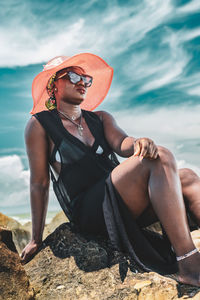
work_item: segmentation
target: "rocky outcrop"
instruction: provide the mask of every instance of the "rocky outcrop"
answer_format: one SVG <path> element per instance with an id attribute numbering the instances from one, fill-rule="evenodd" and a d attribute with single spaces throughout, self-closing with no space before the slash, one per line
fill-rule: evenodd
<path id="1" fill-rule="evenodd" d="M 30 230 L 31 226 L 30 226 L 27 228 L 22 226 L 20 223 L 13 219 L 1 213 L 0 214 L 0 227 L 7 229 L 12 231 L 12 237 L 18 252 L 19 252 L 19 254 L 29 241 L 31 237 Z"/>
<path id="2" fill-rule="evenodd" d="M 138 273 L 136 267 L 132 262 L 130 266 L 121 254 L 112 250 L 107 242 L 98 238 L 94 240 L 87 236 L 83 236 L 73 231 L 66 222 L 54 231 L 44 242 L 40 252 L 36 255 L 32 261 L 25 265 L 25 269 L 30 278 L 31 285 L 34 286 L 36 300 L 50 299 L 91 300 L 125 299 L 128 300 L 138 299 L 145 300 L 164 300 L 185 299 L 184 294 L 195 299 L 200 299 L 200 293 L 198 294 L 199 288 L 188 288 L 183 285 L 177 285 L 177 282 L 173 279 L 161 276 L 155 273 Z"/>
<path id="3" fill-rule="evenodd" d="M 49 300 L 53 299 L 64 300 L 93 300 L 109 300 L 114 299 L 135 300 L 166 300 L 185 299 L 189 298 L 195 300 L 200 300 L 200 289 L 194 287 L 178 284 L 174 279 L 161 276 L 156 273 L 140 273 L 136 266 L 133 262 L 127 261 L 122 254 L 117 252 L 112 249 L 108 242 L 99 237 L 84 236 L 78 233 L 67 223 L 62 224 L 54 231 L 59 224 L 65 222 L 67 218 L 60 212 L 45 229 L 45 234 L 47 237 L 44 241 L 41 248 L 35 257 L 25 266 L 21 266 L 19 257 L 12 239 L 11 232 L 5 229 L 0 231 L 0 299 L 24 299 Z M 196 244 L 200 246 L 200 231 L 198 230 L 193 232 L 193 237 Z M 159 223 L 152 228 L 152 230 L 159 230 Z M 30 227 L 29 223 L 26 228 Z"/>
<path id="4" fill-rule="evenodd" d="M 46 225 L 44 230 L 43 239 L 44 239 L 51 233 L 60 225 L 64 223 L 69 221 L 67 217 L 66 216 L 63 211 L 61 211 L 57 213 L 53 218 L 50 223 Z"/>
<path id="5" fill-rule="evenodd" d="M 26 224 L 22 225 L 17 221 L 12 218 L 5 215 L 0 212 L 0 227 L 7 229 L 12 231 L 12 236 L 13 240 L 18 252 L 21 253 L 25 246 L 27 245 L 31 238 L 31 230 L 32 230 L 31 226 L 31 222 L 27 222 Z M 43 236 L 43 240 L 44 239 L 51 233 L 61 224 L 68 221 L 68 220 L 65 214 L 61 211 L 57 213 L 50 223 L 45 225 Z"/>
<path id="6" fill-rule="evenodd" d="M 196 230 L 191 233 L 193 241 L 195 245 L 198 249 L 200 252 L 200 230 Z"/>
<path id="7" fill-rule="evenodd" d="M 34 293 L 30 286 L 29 282 L 28 277 L 23 267 L 20 262 L 20 259 L 15 246 L 12 239 L 12 235 L 11 231 L 1 228 L 0 229 L 0 299 L 11 300 L 9 299 L 24 300 L 33 299 Z"/>

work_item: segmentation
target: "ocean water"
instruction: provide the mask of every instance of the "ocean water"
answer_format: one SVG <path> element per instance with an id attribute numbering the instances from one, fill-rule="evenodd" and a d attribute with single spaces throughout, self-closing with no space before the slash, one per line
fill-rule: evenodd
<path id="1" fill-rule="evenodd" d="M 31 89 L 32 80 L 42 69 L 46 61 L 55 56 L 63 54 L 68 56 L 82 52 L 90 52 L 102 56 L 114 69 L 114 76 L 111 88 L 106 98 L 98 109 L 110 112 L 116 119 L 118 124 L 130 135 L 137 137 L 150 137 L 158 144 L 167 147 L 174 153 L 179 167 L 190 167 L 200 175 L 200 41 L 200 0 L 181 0 L 103 1 L 90 0 L 86 1 L 60 1 L 54 2 L 49 1 L 9 0 L 2 4 L 0 13 L 1 19 L 0 34 L 1 38 L 0 59 L 0 211 L 23 222 L 30 220 L 29 181 L 29 170 L 24 141 L 24 129 L 30 116 L 29 112 L 32 108 Z M 51 188 L 50 193 L 48 221 L 60 209 Z"/>

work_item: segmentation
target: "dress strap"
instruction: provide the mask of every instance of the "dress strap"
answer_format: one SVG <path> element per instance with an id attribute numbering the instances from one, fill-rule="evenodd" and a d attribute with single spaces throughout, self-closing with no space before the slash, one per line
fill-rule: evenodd
<path id="1" fill-rule="evenodd" d="M 56 110 L 52 110 L 54 111 L 44 111 L 34 114 L 34 115 L 44 128 L 56 146 L 58 148 L 63 138 L 63 136 L 62 129 L 60 124 L 58 114 L 57 116 Z"/>

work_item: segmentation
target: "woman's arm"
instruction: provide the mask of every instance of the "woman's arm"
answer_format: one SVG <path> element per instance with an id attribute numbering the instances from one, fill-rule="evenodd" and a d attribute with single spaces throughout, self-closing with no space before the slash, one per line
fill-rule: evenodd
<path id="1" fill-rule="evenodd" d="M 25 138 L 27 153 L 29 161 L 30 171 L 30 194 L 32 217 L 32 238 L 30 242 L 24 249 L 21 256 L 22 260 L 22 263 L 26 263 L 38 248 L 42 242 L 42 236 L 44 228 L 47 209 L 48 204 L 49 182 L 48 152 L 48 140 L 45 131 L 38 121 L 33 116 L 28 123 L 26 127 L 25 134 Z"/>
<path id="2" fill-rule="evenodd" d="M 151 139 L 147 138 L 136 138 L 128 136 L 117 124 L 115 120 L 112 116 L 112 115 L 104 111 L 97 111 L 99 112 L 95 112 L 100 118 L 103 123 L 105 136 L 111 148 L 119 155 L 123 157 L 129 157 L 132 155 L 144 157 L 147 157 L 153 159 L 157 158 L 158 152 L 157 147 Z"/>

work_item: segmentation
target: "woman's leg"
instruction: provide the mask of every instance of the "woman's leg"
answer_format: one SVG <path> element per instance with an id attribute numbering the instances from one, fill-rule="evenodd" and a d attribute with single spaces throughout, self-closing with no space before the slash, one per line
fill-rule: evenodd
<path id="1" fill-rule="evenodd" d="M 200 179 L 198 175 L 190 169 L 185 168 L 179 170 L 179 174 L 181 182 L 182 188 L 182 192 L 185 200 L 188 205 L 188 207 L 198 225 L 200 226 Z"/>
<path id="2" fill-rule="evenodd" d="M 181 182 L 183 198 L 185 203 L 196 223 L 200 226 L 200 177 L 192 170 L 187 168 L 183 168 L 178 170 L 179 172 L 179 177 Z M 145 227 L 150 225 L 158 221 L 159 221 L 155 213 L 151 204 L 151 202 L 149 205 L 141 215 L 136 220 L 139 226 L 141 227 Z"/>
<path id="3" fill-rule="evenodd" d="M 142 161 L 137 157 L 130 157 L 112 171 L 111 177 L 113 184 L 132 213 L 135 220 L 143 213 L 150 203 L 163 226 L 169 238 L 177 256 L 181 256 L 189 252 L 195 248 L 190 233 L 187 221 L 184 202 L 183 200 L 181 186 L 174 158 L 168 150 L 162 147 L 159 147 L 159 158 L 155 160 L 143 159 Z M 179 262 L 179 277 L 182 282 L 200 286 L 200 254 L 197 253 Z"/>

